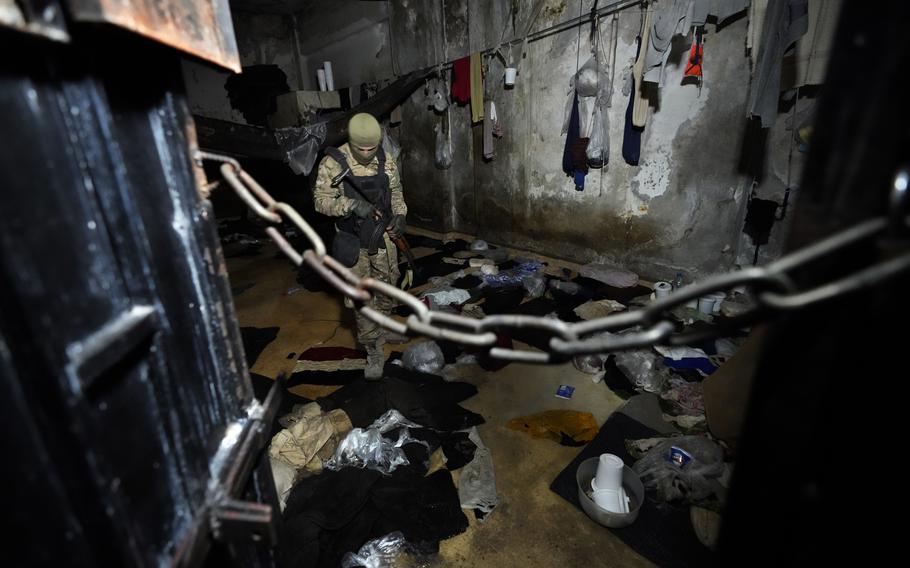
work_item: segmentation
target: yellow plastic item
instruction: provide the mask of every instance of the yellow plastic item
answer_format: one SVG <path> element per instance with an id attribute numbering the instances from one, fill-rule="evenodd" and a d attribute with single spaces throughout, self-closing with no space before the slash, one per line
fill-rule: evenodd
<path id="1" fill-rule="evenodd" d="M 585 444 L 593 440 L 598 431 L 598 426 L 592 413 L 570 410 L 550 410 L 510 420 L 506 425 L 510 429 L 525 432 L 536 438 L 547 438 L 564 445 L 576 446 Z"/>

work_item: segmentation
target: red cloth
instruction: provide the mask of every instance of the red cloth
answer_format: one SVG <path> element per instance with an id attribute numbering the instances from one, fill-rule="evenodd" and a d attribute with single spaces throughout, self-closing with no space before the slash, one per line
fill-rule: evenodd
<path id="1" fill-rule="evenodd" d="M 466 104 L 471 100 L 470 77 L 470 56 L 456 60 L 453 64 L 452 75 L 451 94 L 453 101 L 462 104 Z"/>
<path id="2" fill-rule="evenodd" d="M 697 38 L 693 44 L 692 44 L 687 65 L 684 71 L 684 76 L 689 76 L 702 77 L 702 71 L 703 49 L 702 45 L 699 44 Z"/>

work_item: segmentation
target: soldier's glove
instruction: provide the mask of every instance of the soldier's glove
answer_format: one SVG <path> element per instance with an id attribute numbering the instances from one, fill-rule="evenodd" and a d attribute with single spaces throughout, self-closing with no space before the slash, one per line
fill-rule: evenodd
<path id="1" fill-rule="evenodd" d="M 392 219 L 388 227 L 391 232 L 399 236 L 403 235 L 406 229 L 406 219 L 404 215 L 395 215 Z"/>
<path id="2" fill-rule="evenodd" d="M 355 199 L 354 204 L 350 211 L 360 218 L 365 219 L 371 216 L 373 211 L 373 206 L 369 203 L 364 200 L 359 199 Z"/>

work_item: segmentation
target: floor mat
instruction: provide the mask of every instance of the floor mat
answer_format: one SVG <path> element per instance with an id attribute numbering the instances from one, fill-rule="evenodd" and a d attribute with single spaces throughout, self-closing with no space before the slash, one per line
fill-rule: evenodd
<path id="1" fill-rule="evenodd" d="M 241 327 L 240 332 L 248 367 L 252 367 L 267 345 L 276 339 L 278 334 L 280 327 L 259 328 L 253 327 Z"/>
<path id="2" fill-rule="evenodd" d="M 653 494 L 646 492 L 646 499 L 635 522 L 628 527 L 612 530 L 613 534 L 641 555 L 660 566 L 674 568 L 711 566 L 713 554 L 698 540 L 691 523 L 689 506 L 679 507 L 653 501 Z M 624 440 L 660 436 L 657 432 L 618 411 L 611 415 L 593 441 L 558 475 L 549 488 L 579 509 L 577 482 L 575 476 L 579 464 L 586 459 L 610 452 L 620 457 L 630 466 L 635 461 L 626 450 Z M 585 517 L 581 522 L 595 523 Z"/>

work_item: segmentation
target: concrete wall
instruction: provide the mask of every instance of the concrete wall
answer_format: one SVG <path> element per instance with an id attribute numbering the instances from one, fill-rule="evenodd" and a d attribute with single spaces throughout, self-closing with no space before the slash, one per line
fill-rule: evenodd
<path id="1" fill-rule="evenodd" d="M 324 61 L 332 61 L 336 89 L 354 86 L 362 83 L 393 77 L 393 65 L 389 31 L 388 4 L 384 2 L 363 2 L 356 0 L 334 0 L 330 2 L 318 2 L 308 6 L 293 15 L 293 22 L 302 71 L 302 88 L 316 90 L 318 86 L 316 70 L 322 67 Z"/>
<path id="2" fill-rule="evenodd" d="M 653 278 L 670 278 L 680 269 L 690 278 L 729 268 L 736 259 L 743 213 L 750 182 L 738 169 L 749 77 L 749 61 L 745 54 L 746 18 L 740 18 L 717 31 L 709 24 L 704 66 L 707 79 L 703 88 L 680 84 L 689 41 L 680 38 L 674 45 L 663 86 L 644 133 L 639 167 L 628 166 L 621 158 L 624 118 L 629 96 L 623 94 L 624 78 L 635 54 L 635 38 L 641 22 L 637 6 L 619 13 L 615 72 L 610 113 L 610 164 L 601 171 L 592 170 L 583 193 L 560 171 L 564 138 L 561 133 L 570 78 L 591 52 L 588 37 L 589 26 L 574 29 L 531 43 L 522 61 L 517 86 L 494 95 L 506 136 L 496 142 L 496 159 L 487 163 L 480 157 L 481 127 L 470 127 L 469 107 L 452 107 L 442 117 L 428 109 L 421 90 L 408 102 L 402 127 L 403 177 L 412 223 L 434 229 L 470 232 L 492 241 L 578 261 L 602 261 L 620 264 Z M 392 4 L 393 45 L 402 72 L 447 60 L 497 44 L 508 19 L 510 0 L 394 0 Z M 452 168 L 441 172 L 433 164 L 433 126 L 449 114 L 455 151 Z M 549 0 L 533 30 L 578 16 L 578 1 Z M 533 1 L 519 1 L 518 28 L 524 28 Z M 605 50 L 611 49 L 608 17 L 601 24 Z M 502 65 L 494 62 L 489 80 L 501 82 Z M 588 11 L 592 2 L 583 0 L 581 10 Z"/>
<path id="3" fill-rule="evenodd" d="M 237 39 L 241 63 L 244 66 L 267 64 L 277 65 L 287 76 L 288 84 L 291 89 L 299 89 L 301 76 L 291 16 L 275 14 L 257 14 L 234 11 L 233 16 L 235 34 Z M 224 85 L 230 73 L 216 66 L 195 60 L 187 59 L 183 63 L 183 72 L 191 112 L 207 117 L 247 124 L 242 115 L 231 107 Z"/>

